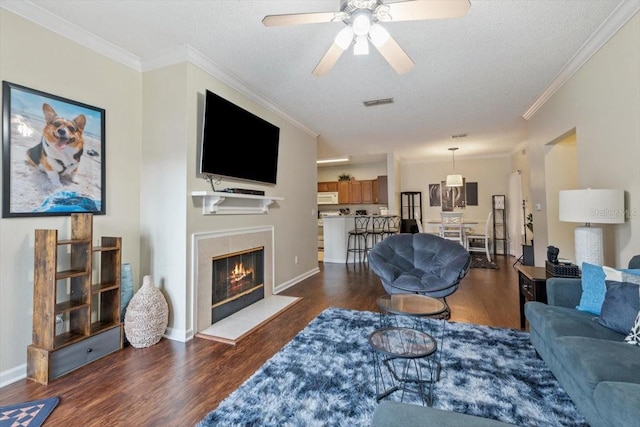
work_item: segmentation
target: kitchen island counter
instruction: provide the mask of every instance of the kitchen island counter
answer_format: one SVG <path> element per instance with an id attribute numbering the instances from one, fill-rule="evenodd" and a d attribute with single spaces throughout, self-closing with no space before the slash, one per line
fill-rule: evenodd
<path id="1" fill-rule="evenodd" d="M 347 251 L 348 233 L 355 228 L 355 222 L 354 218 L 361 215 L 351 215 L 345 215 L 327 216 L 323 217 L 324 260 L 323 261 L 327 263 L 345 263 Z M 380 217 L 380 215 L 366 215 L 370 217 Z"/>

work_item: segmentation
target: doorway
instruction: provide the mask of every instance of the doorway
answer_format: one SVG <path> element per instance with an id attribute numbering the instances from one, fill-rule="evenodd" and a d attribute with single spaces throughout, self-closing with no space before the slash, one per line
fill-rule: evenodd
<path id="1" fill-rule="evenodd" d="M 559 190 L 574 189 L 579 188 L 578 176 L 577 137 L 575 128 L 545 145 L 545 181 L 546 185 L 547 225 L 548 244 L 557 247 L 561 250 L 560 256 L 566 259 L 575 260 L 575 255 L 573 227 L 568 224 L 559 221 Z"/>

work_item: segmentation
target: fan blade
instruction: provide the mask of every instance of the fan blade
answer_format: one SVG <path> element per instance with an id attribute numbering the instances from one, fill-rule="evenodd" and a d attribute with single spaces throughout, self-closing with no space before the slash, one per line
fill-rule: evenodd
<path id="1" fill-rule="evenodd" d="M 389 35 L 388 39 L 383 44 L 379 45 L 374 44 L 374 45 L 387 62 L 393 67 L 398 74 L 403 74 L 412 70 L 415 64 L 394 39 Z"/>
<path id="2" fill-rule="evenodd" d="M 336 17 L 336 12 L 320 12 L 318 13 L 286 14 L 278 15 L 268 15 L 263 18 L 262 22 L 266 27 L 275 26 L 282 26 L 306 24 L 332 22 Z"/>
<path id="3" fill-rule="evenodd" d="M 333 67 L 340 57 L 345 50 L 335 43 L 333 43 L 322 58 L 314 69 L 312 73 L 315 76 L 320 77 L 326 75 Z"/>
<path id="4" fill-rule="evenodd" d="M 384 4 L 389 7 L 390 20 L 394 22 L 399 21 L 452 18 L 461 17 L 466 15 L 470 7 L 470 0 L 408 0 L 403 2 L 389 3 Z"/>

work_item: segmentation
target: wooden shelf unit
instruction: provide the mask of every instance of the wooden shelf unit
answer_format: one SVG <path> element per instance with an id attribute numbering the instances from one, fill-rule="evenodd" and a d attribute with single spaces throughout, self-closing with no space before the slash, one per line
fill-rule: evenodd
<path id="1" fill-rule="evenodd" d="M 51 380 L 123 347 L 122 328 L 120 310 L 121 237 L 102 237 L 100 246 L 92 247 L 92 214 L 74 213 L 71 217 L 71 239 L 59 240 L 57 230 L 35 229 L 33 319 L 32 342 L 27 351 L 27 378 L 46 385 Z M 94 266 L 94 257 L 98 259 Z"/>

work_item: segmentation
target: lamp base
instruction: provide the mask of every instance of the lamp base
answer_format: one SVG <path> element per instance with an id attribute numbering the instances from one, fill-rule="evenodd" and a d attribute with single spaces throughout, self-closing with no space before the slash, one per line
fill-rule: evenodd
<path id="1" fill-rule="evenodd" d="M 595 265 L 603 265 L 603 233 L 602 228 L 586 226 L 576 227 L 574 235 L 575 241 L 575 251 L 576 263 L 582 271 L 582 263 L 585 262 Z"/>

